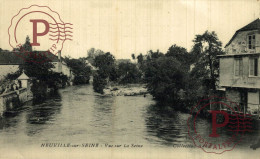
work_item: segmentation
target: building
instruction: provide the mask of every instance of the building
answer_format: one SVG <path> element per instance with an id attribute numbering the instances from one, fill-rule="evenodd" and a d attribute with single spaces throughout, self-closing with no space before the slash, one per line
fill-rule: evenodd
<path id="1" fill-rule="evenodd" d="M 4 78 L 8 73 L 12 73 L 16 72 L 19 68 L 19 65 L 23 65 L 25 62 L 25 60 L 23 59 L 21 54 L 24 54 L 20 52 L 10 51 L 1 51 L 0 54 L 0 80 Z M 64 61 L 64 60 L 61 56 L 61 52 L 58 53 L 58 56 L 55 55 L 51 53 L 47 53 L 42 51 L 36 51 L 33 53 L 39 54 L 44 53 L 44 54 L 50 61 L 54 66 L 55 67 L 51 69 L 55 72 L 57 72 L 62 73 L 71 79 L 73 78 L 73 75 L 71 70 Z"/>
<path id="2" fill-rule="evenodd" d="M 259 117 L 260 99 L 260 51 L 260 19 L 257 19 L 252 22 L 238 30 L 235 33 L 229 42 L 226 44 L 225 49 L 226 55 L 219 55 L 220 63 L 220 87 L 225 88 L 225 93 L 227 98 L 239 104 L 243 111 Z"/>

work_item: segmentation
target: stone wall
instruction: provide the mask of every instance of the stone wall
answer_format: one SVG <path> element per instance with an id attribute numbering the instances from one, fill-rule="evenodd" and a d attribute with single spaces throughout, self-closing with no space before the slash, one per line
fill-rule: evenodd
<path id="1" fill-rule="evenodd" d="M 239 104 L 241 102 L 240 97 L 240 92 L 238 90 L 228 89 L 226 91 L 226 97 L 230 100 Z"/>
<path id="2" fill-rule="evenodd" d="M 223 102 L 225 103 L 229 106 L 235 111 L 239 111 L 238 110 L 242 111 L 241 99 L 241 95 L 239 90 L 235 89 L 226 89 L 226 98 L 228 99 Z"/>
<path id="3" fill-rule="evenodd" d="M 0 95 L 0 116 L 1 116 L 7 111 L 9 111 L 15 109 L 17 107 L 22 106 L 20 105 L 24 103 L 29 100 L 28 99 L 27 89 L 25 88 L 21 88 L 21 89 L 14 91 L 6 93 Z"/>

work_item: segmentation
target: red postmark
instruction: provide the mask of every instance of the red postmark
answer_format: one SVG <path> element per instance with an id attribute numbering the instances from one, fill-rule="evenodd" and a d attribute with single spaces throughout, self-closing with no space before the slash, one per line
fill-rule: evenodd
<path id="1" fill-rule="evenodd" d="M 11 23 L 8 29 L 9 39 L 9 44 L 14 50 L 19 48 L 20 52 L 16 54 L 20 57 L 26 59 L 27 55 L 32 55 L 41 57 L 50 54 L 56 55 L 60 51 L 63 49 L 63 45 L 66 40 L 72 40 L 72 23 L 64 23 L 61 19 L 60 15 L 56 12 L 52 10 L 47 6 L 33 5 L 27 8 L 23 8 L 12 18 Z M 29 36 L 31 43 L 30 43 L 32 47 L 33 51 L 28 52 L 28 50 L 24 51 L 23 45 L 27 36 Z M 53 57 L 52 55 L 47 57 Z M 34 53 L 37 52 L 38 54 Z"/>
<path id="2" fill-rule="evenodd" d="M 239 105 L 233 102 L 226 98 L 220 97 L 211 97 L 208 99 L 203 99 L 194 107 L 191 110 L 189 118 L 187 122 L 188 126 L 188 131 L 189 135 L 193 142 L 195 146 L 201 148 L 204 152 L 209 153 L 221 154 L 227 151 L 232 151 L 238 143 L 240 143 L 245 132 L 251 131 L 252 126 L 252 120 L 249 114 L 245 114 Z M 200 116 L 206 117 L 209 121 L 202 123 L 207 125 L 208 129 L 205 129 L 205 127 L 199 127 L 199 124 L 195 124 L 200 122 Z"/>

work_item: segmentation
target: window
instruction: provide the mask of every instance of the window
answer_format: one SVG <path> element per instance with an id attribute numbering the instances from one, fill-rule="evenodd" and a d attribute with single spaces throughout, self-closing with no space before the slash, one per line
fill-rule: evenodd
<path id="1" fill-rule="evenodd" d="M 249 75 L 252 76 L 258 76 L 258 58 L 251 58 L 250 60 L 250 64 L 249 68 L 250 70 L 249 71 Z"/>
<path id="2" fill-rule="evenodd" d="M 235 76 L 242 76 L 243 72 L 243 66 L 242 59 L 235 59 Z"/>
<path id="3" fill-rule="evenodd" d="M 248 48 L 251 49 L 255 49 L 255 35 L 249 35 L 248 38 Z"/>

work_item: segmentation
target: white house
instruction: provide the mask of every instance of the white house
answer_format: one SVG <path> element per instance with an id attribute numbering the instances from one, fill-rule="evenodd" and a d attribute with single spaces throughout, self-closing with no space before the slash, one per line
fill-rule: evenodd
<path id="1" fill-rule="evenodd" d="M 1 51 L 0 54 L 0 79 L 2 79 L 9 73 L 13 73 L 17 71 L 19 67 L 19 65 L 23 65 L 25 62 L 25 61 L 23 57 L 18 57 L 22 54 L 21 52 L 9 51 Z M 55 67 L 51 69 L 55 72 L 64 73 L 62 74 L 67 75 L 68 78 L 71 79 L 73 78 L 73 75 L 71 70 L 64 61 L 64 60 L 61 56 L 61 52 L 58 53 L 58 56 L 55 55 L 51 53 L 47 53 L 42 51 L 38 51 L 33 53 L 39 54 L 44 53 L 44 54 L 51 62 L 54 66 Z"/>
<path id="2" fill-rule="evenodd" d="M 225 47 L 226 55 L 219 55 L 220 63 L 220 86 L 226 89 L 226 97 L 237 103 L 241 105 L 244 112 L 252 114 L 256 116 L 260 114 L 260 68 L 260 19 L 257 19 L 252 22 L 238 30 L 235 33 L 231 39 Z"/>

